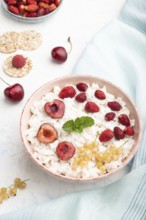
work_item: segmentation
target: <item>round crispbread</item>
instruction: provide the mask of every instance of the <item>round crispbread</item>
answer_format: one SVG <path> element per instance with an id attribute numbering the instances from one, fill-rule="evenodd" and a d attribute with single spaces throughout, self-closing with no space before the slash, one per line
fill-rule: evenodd
<path id="1" fill-rule="evenodd" d="M 29 58 L 24 56 L 26 59 L 26 64 L 21 68 L 16 68 L 12 66 L 12 62 L 13 56 L 9 56 L 11 57 L 8 57 L 5 61 L 3 65 L 3 69 L 6 74 L 12 77 L 19 78 L 24 76 L 28 74 L 32 68 L 32 62 Z"/>
<path id="2" fill-rule="evenodd" d="M 21 32 L 19 35 L 18 42 L 19 48 L 23 50 L 27 50 L 29 51 L 37 49 L 42 43 L 42 35 L 39 33 L 33 30 L 26 30 L 28 31 Z"/>
<path id="3" fill-rule="evenodd" d="M 19 34 L 16 32 L 8 32 L 4 33 L 4 34 L 0 36 L 0 52 L 5 53 L 10 53 L 14 52 L 19 48 L 18 43 L 18 38 Z"/>

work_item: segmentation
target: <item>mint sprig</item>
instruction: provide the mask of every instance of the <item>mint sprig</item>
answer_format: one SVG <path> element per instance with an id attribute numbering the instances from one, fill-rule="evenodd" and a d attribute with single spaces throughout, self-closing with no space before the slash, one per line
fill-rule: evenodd
<path id="1" fill-rule="evenodd" d="M 94 121 L 93 118 L 86 116 L 81 116 L 83 117 L 77 118 L 74 120 L 70 120 L 64 123 L 62 129 L 63 127 L 63 130 L 69 133 L 74 132 L 81 133 L 85 128 L 90 127 L 94 125 Z"/>

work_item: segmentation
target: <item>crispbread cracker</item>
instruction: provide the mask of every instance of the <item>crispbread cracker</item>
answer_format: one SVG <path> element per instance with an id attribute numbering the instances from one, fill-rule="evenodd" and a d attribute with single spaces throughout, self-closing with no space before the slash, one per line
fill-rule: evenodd
<path id="1" fill-rule="evenodd" d="M 34 50 L 38 48 L 42 43 L 42 35 L 39 33 L 33 30 L 29 30 L 22 32 L 19 34 L 18 43 L 20 49 L 25 50 Z"/>
<path id="2" fill-rule="evenodd" d="M 24 57 L 26 58 L 26 64 L 21 68 L 16 68 L 12 66 L 12 62 L 13 56 L 9 56 L 11 57 L 8 57 L 5 61 L 3 65 L 3 69 L 6 74 L 12 77 L 16 77 L 17 78 L 22 77 L 28 74 L 32 68 L 32 62 L 28 57 Z"/>
<path id="3" fill-rule="evenodd" d="M 10 53 L 14 52 L 19 48 L 18 43 L 18 38 L 19 34 L 16 32 L 8 32 L 4 33 L 4 34 L 0 36 L 0 52 L 5 53 Z"/>

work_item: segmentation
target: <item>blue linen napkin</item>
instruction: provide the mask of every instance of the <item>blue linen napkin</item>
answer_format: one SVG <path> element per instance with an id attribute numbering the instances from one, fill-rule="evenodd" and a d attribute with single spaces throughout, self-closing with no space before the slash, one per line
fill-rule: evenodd
<path id="1" fill-rule="evenodd" d="M 89 44 L 77 64 L 73 72 L 81 74 L 95 74 L 110 80 L 126 91 L 131 97 L 136 104 L 141 116 L 143 125 L 143 138 L 139 149 L 132 163 L 132 171 L 120 180 L 110 185 L 92 191 L 70 194 L 54 200 L 49 201 L 46 203 L 31 207 L 23 210 L 0 216 L 0 220 L 65 220 L 93 220 L 97 219 L 108 220 L 146 220 L 146 147 L 145 149 L 146 141 L 146 93 L 145 89 L 146 83 L 146 0 L 128 0 L 125 5 L 120 15 L 119 19 L 115 20 L 99 32 L 96 35 Z"/>

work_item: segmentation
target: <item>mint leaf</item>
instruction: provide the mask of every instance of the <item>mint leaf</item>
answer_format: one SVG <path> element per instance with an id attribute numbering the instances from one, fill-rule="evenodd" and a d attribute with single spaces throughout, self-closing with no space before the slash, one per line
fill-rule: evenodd
<path id="1" fill-rule="evenodd" d="M 83 130 L 83 128 L 79 127 L 75 127 L 74 131 L 78 133 L 81 133 Z"/>
<path id="2" fill-rule="evenodd" d="M 74 131 L 75 125 L 74 126 L 74 121 L 72 120 L 68 120 L 70 121 L 65 122 L 62 128 L 63 128 L 63 130 L 69 133 Z"/>
<path id="3" fill-rule="evenodd" d="M 91 117 L 85 116 L 81 116 L 83 117 L 77 118 L 76 117 L 75 121 L 71 120 L 67 121 L 63 126 L 64 127 L 62 127 L 64 131 L 69 132 L 69 133 L 74 131 L 75 132 L 80 133 L 85 129 L 83 128 L 92 127 L 90 126 L 94 125 L 94 121 Z"/>
<path id="4" fill-rule="evenodd" d="M 82 117 L 76 119 L 75 122 L 75 126 L 82 128 L 83 128 L 83 129 L 91 126 L 94 125 L 94 120 L 90 117 L 86 116 L 82 116 Z"/>

